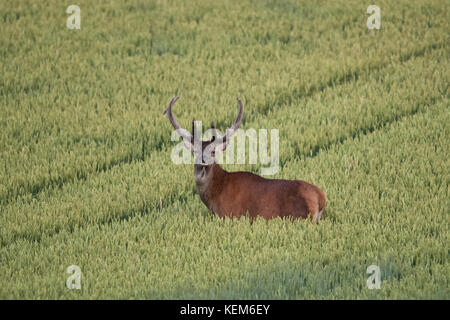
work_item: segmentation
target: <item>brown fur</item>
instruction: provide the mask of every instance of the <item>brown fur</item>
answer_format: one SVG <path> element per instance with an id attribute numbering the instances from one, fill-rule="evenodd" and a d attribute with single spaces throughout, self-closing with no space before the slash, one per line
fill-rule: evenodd
<path id="1" fill-rule="evenodd" d="M 222 217 L 240 217 L 248 212 L 251 218 L 255 218 L 258 216 L 268 219 L 279 217 L 286 218 L 286 217 L 295 219 L 299 218 L 304 219 L 311 215 L 311 219 L 318 220 L 315 216 L 325 208 L 325 196 L 322 190 L 315 186 L 304 181 L 296 180 L 267 179 L 248 172 L 228 172 L 222 169 L 218 164 L 215 163 L 205 167 L 207 177 L 204 182 L 197 182 L 197 189 L 201 199 L 210 210 Z"/>

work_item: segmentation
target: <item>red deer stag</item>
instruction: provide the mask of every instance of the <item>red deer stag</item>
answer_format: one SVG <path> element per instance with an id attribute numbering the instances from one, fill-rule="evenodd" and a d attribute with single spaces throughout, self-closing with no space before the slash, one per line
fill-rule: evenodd
<path id="1" fill-rule="evenodd" d="M 182 137 L 187 148 L 194 153 L 194 172 L 197 191 L 204 204 L 214 213 L 222 217 L 239 217 L 248 213 L 252 219 L 260 216 L 269 219 L 279 217 L 296 219 L 309 217 L 316 222 L 321 218 L 324 211 L 326 201 L 324 192 L 318 187 L 301 180 L 266 179 L 255 174 L 247 172 L 228 172 L 224 170 L 215 161 L 215 150 L 225 150 L 231 137 L 240 126 L 243 116 L 243 103 L 238 98 L 239 111 L 235 122 L 232 127 L 226 130 L 226 134 L 218 139 L 213 122 L 211 126 L 214 135 L 210 141 L 203 141 L 197 138 L 195 120 L 193 120 L 193 133 L 191 134 L 180 126 L 172 114 L 172 108 L 179 97 L 174 97 L 165 111 L 173 127 Z"/>

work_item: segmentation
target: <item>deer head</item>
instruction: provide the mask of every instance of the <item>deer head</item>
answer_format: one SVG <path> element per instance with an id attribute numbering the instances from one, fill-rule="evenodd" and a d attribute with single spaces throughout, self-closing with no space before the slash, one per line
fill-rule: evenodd
<path id="1" fill-rule="evenodd" d="M 212 138 L 206 141 L 202 140 L 198 133 L 195 118 L 192 121 L 192 134 L 185 129 L 181 127 L 174 117 L 172 111 L 172 107 L 178 99 L 178 97 L 174 97 L 171 101 L 168 108 L 163 112 L 168 115 L 169 120 L 174 128 L 184 140 L 184 146 L 194 154 L 194 164 L 196 180 L 205 178 L 208 174 L 212 166 L 216 161 L 215 157 L 216 151 L 224 151 L 229 143 L 231 137 L 240 126 L 243 116 L 243 105 L 239 98 L 237 100 L 239 108 L 237 117 L 233 125 L 227 129 L 225 134 L 221 136 L 218 136 L 213 122 L 211 122 Z"/>

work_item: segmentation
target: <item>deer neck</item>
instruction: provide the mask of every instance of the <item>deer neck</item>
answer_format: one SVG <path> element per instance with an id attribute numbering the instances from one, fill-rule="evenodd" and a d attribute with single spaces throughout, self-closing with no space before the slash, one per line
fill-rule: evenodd
<path id="1" fill-rule="evenodd" d="M 221 192 L 223 179 L 226 173 L 218 164 L 215 163 L 209 166 L 195 165 L 194 168 L 195 168 L 194 172 L 197 191 L 201 199 L 204 203 L 210 210 L 214 212 L 214 198 Z"/>

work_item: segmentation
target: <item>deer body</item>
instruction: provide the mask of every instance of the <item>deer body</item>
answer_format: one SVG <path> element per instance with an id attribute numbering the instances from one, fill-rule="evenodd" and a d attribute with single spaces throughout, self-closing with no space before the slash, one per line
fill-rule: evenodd
<path id="1" fill-rule="evenodd" d="M 267 179 L 248 172 L 228 172 L 224 170 L 217 164 L 213 164 L 210 169 L 196 167 L 195 172 L 200 174 L 195 176 L 197 191 L 203 203 L 213 212 L 221 217 L 239 217 L 248 213 L 252 219 L 258 216 L 268 219 L 279 217 L 305 218 L 311 213 L 311 218 L 318 222 L 322 214 L 325 206 L 325 195 L 319 188 L 304 181 L 296 180 Z"/>
<path id="2" fill-rule="evenodd" d="M 195 154 L 194 174 L 197 191 L 203 203 L 214 213 L 223 218 L 228 217 L 240 217 L 247 214 L 252 218 L 261 217 L 268 219 L 279 217 L 283 218 L 304 219 L 309 216 L 312 220 L 317 221 L 321 218 L 324 211 L 326 202 L 325 195 L 321 189 L 304 181 L 298 180 L 267 179 L 249 172 L 228 172 L 224 170 L 214 160 L 216 149 L 224 150 L 231 136 L 240 125 L 243 113 L 243 106 L 238 98 L 240 108 L 238 116 L 232 128 L 228 130 L 226 135 L 217 139 L 214 133 L 211 140 L 194 143 L 195 131 L 195 121 L 193 121 L 193 135 L 181 128 L 174 118 L 171 109 L 178 97 L 174 97 L 166 112 L 173 126 L 185 140 L 185 145 Z M 201 150 L 196 150 L 194 146 L 200 145 Z M 214 130 L 214 123 L 210 126 Z"/>

